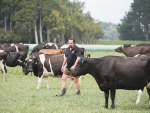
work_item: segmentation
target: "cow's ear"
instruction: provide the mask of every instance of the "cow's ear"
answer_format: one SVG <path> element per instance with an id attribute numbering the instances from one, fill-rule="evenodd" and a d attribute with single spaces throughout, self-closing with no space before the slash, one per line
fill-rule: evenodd
<path id="1" fill-rule="evenodd" d="M 82 65 L 84 63 L 84 59 L 80 59 L 80 61 L 79 61 Z"/>
<path id="2" fill-rule="evenodd" d="M 26 62 L 24 60 L 22 65 L 25 66 L 26 64 Z"/>

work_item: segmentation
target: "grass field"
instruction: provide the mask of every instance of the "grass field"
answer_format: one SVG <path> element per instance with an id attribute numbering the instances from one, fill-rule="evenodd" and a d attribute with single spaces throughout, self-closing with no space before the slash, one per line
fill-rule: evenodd
<path id="1" fill-rule="evenodd" d="M 116 105 L 115 109 L 111 110 L 111 100 L 109 97 L 109 108 L 105 110 L 104 105 L 105 101 L 104 94 L 102 91 L 100 91 L 94 79 L 91 75 L 87 74 L 81 84 L 81 94 L 82 95 L 78 96 L 75 95 L 76 91 L 75 84 L 72 89 L 68 89 L 65 96 L 61 97 L 57 97 L 54 95 L 60 93 L 61 89 L 61 80 L 62 79 L 49 77 L 49 81 L 50 89 L 47 89 L 46 86 L 45 80 L 43 79 L 41 84 L 40 89 L 36 89 L 37 85 L 37 79 L 35 76 L 28 74 L 27 76 L 23 75 L 21 67 L 17 67 L 13 68 L 9 67 L 7 67 L 8 72 L 7 77 L 7 82 L 3 82 L 3 77 L 1 73 L 0 80 L 0 113 L 55 113 L 107 113 L 111 112 L 116 113 L 137 113 L 142 112 L 146 113 L 150 112 L 150 108 L 149 99 L 146 89 L 144 91 L 141 100 L 140 104 L 136 105 L 135 103 L 137 98 L 138 93 L 135 89 L 135 91 L 123 90 L 117 90 L 116 93 L 115 103 Z M 103 51 L 103 52 L 98 51 L 96 52 L 90 51 L 85 52 L 91 54 L 91 57 L 96 57 L 94 58 L 102 57 L 108 55 L 112 55 L 123 56 L 123 54 L 115 52 L 108 52 Z M 67 88 L 68 88 L 71 82 L 68 78 L 67 81 Z"/>

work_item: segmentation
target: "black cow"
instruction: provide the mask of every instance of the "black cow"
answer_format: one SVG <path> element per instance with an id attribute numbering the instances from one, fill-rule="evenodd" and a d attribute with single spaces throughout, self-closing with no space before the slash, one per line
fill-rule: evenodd
<path id="1" fill-rule="evenodd" d="M 147 84 L 147 82 L 150 78 L 150 58 L 146 57 L 130 57 L 112 56 L 104 56 L 106 57 L 98 58 L 81 58 L 79 62 L 77 64 L 75 68 L 72 73 L 74 77 L 87 74 L 88 73 L 92 75 L 95 79 L 101 91 L 104 91 L 105 97 L 105 108 L 108 108 L 108 104 L 109 90 L 110 90 L 111 99 L 112 101 L 111 108 L 114 108 L 115 106 L 115 102 L 114 104 L 116 89 L 137 90 L 144 88 Z"/>
<path id="2" fill-rule="evenodd" d="M 0 50 L 0 72 L 1 70 L 4 76 L 3 80 L 5 83 L 7 76 L 7 70 L 5 64 L 6 66 L 6 60 L 9 55 L 10 55 L 8 51 L 2 50 Z"/>
<path id="3" fill-rule="evenodd" d="M 131 44 L 124 44 L 123 48 L 124 47 L 131 47 Z"/>
<path id="4" fill-rule="evenodd" d="M 14 67 L 20 65 L 18 66 L 22 66 L 23 71 L 26 76 L 28 73 L 26 70 L 27 66 L 26 68 L 26 64 L 25 60 L 27 57 L 27 52 L 10 52 L 10 56 L 8 57 L 7 57 L 6 61 L 6 65 L 10 67 Z"/>
<path id="5" fill-rule="evenodd" d="M 3 49 L 5 47 L 10 46 L 10 44 L 0 44 L 0 49 Z"/>
<path id="6" fill-rule="evenodd" d="M 45 47 L 45 43 L 40 43 L 42 44 L 39 44 L 33 48 L 33 49 L 30 54 L 30 55 L 35 52 L 38 52 Z"/>
<path id="7" fill-rule="evenodd" d="M 114 50 L 117 52 L 123 53 L 124 54 L 128 57 L 133 57 L 138 54 L 145 54 L 150 53 L 150 47 L 148 46 L 142 46 L 128 47 L 123 48 L 121 47 L 123 46 L 119 47 L 116 49 Z"/>

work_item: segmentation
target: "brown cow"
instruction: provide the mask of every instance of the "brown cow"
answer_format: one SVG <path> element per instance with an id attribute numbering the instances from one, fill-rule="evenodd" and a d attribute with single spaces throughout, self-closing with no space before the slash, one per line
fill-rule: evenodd
<path id="1" fill-rule="evenodd" d="M 124 54 L 128 57 L 133 57 L 138 54 L 146 54 L 150 53 L 150 46 L 142 46 L 128 47 L 123 48 L 121 47 L 123 46 L 119 47 L 116 49 L 114 50 L 117 52 L 123 53 Z"/>
<path id="2" fill-rule="evenodd" d="M 63 52 L 63 50 L 59 49 L 43 49 L 39 51 L 39 53 L 50 54 L 62 54 Z"/>

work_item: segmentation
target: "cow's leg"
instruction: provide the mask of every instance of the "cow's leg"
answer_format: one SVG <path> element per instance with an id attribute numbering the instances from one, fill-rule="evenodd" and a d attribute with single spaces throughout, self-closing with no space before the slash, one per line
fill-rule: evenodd
<path id="1" fill-rule="evenodd" d="M 49 89 L 49 86 L 48 77 L 44 77 L 45 79 L 45 81 L 47 85 L 47 89 Z"/>
<path id="2" fill-rule="evenodd" d="M 116 90 L 116 83 L 111 82 L 110 85 L 110 93 L 112 102 L 111 107 L 112 109 L 115 108 L 115 102 L 114 104 Z"/>
<path id="3" fill-rule="evenodd" d="M 7 76 L 7 70 L 4 64 L 3 65 L 3 61 L 0 61 L 0 66 L 4 76 L 3 81 L 6 82 Z"/>
<path id="4" fill-rule="evenodd" d="M 104 91 L 105 97 L 105 106 L 103 107 L 108 108 L 108 102 L 109 94 L 109 90 L 105 90 L 107 91 Z"/>
<path id="5" fill-rule="evenodd" d="M 68 89 L 72 88 L 73 84 L 75 83 L 74 80 L 71 79 L 71 84 Z"/>
<path id="6" fill-rule="evenodd" d="M 37 89 L 39 89 L 42 79 L 42 75 L 41 77 L 38 77 L 38 84 Z"/>
<path id="7" fill-rule="evenodd" d="M 81 83 L 82 75 L 81 77 L 80 75 L 79 80 L 80 85 Z"/>
<path id="8" fill-rule="evenodd" d="M 149 104 L 150 102 L 150 88 L 147 88 L 147 91 L 149 95 Z"/>
<path id="9" fill-rule="evenodd" d="M 4 80 L 2 81 L 6 81 L 7 79 L 7 70 L 5 66 L 4 67 L 4 71 L 3 72 L 4 76 Z"/>
<path id="10" fill-rule="evenodd" d="M 140 103 L 140 99 L 144 88 L 143 88 L 139 90 L 138 91 L 138 97 L 136 103 L 136 104 Z"/>

